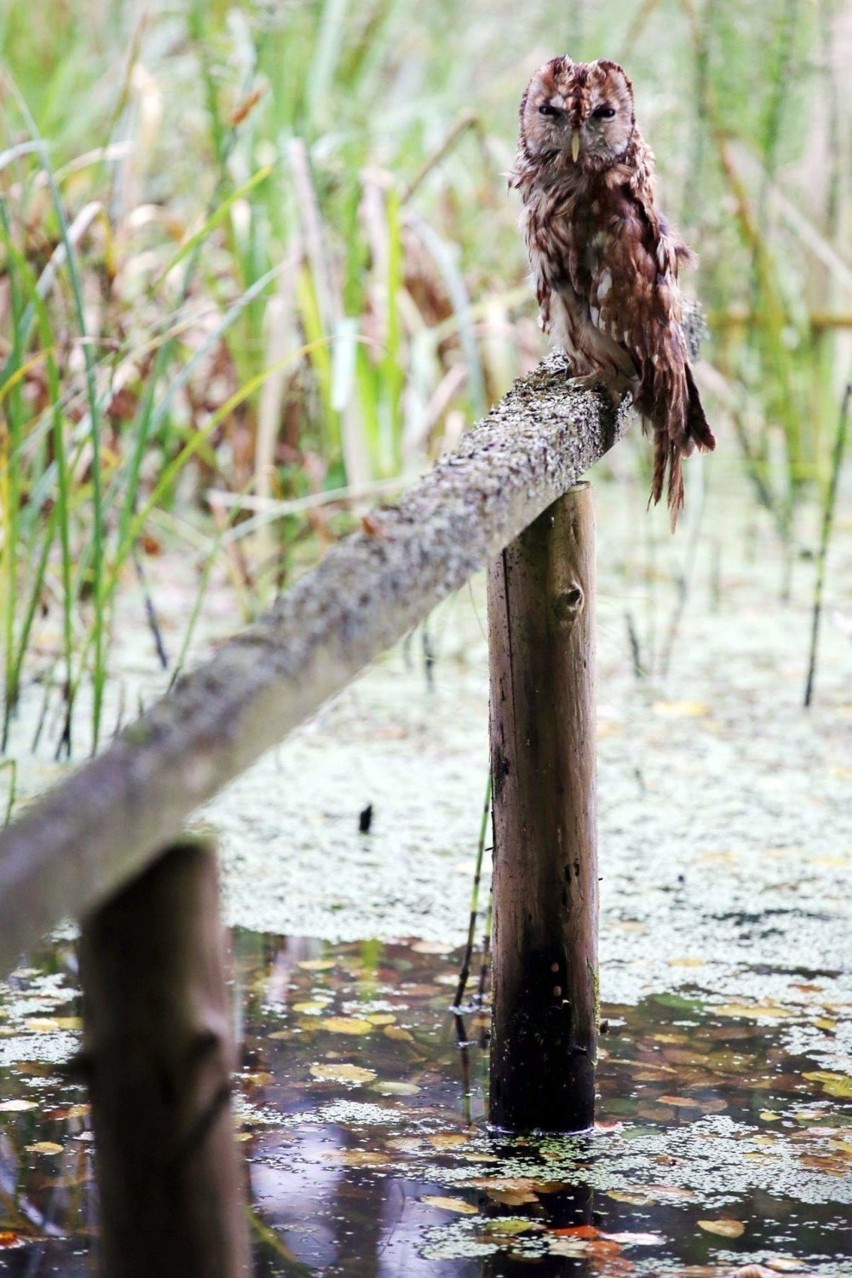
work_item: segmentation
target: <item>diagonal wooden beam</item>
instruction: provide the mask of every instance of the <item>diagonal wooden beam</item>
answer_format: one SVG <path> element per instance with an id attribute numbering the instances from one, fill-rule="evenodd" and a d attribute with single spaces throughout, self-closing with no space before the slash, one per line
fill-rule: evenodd
<path id="1" fill-rule="evenodd" d="M 394 643 L 499 552 L 602 457 L 634 419 L 628 407 L 613 409 L 604 394 L 567 390 L 565 360 L 555 354 L 515 384 L 494 410 L 395 505 L 377 509 L 372 524 L 376 533 L 357 533 L 331 548 L 318 567 L 292 586 L 256 624 L 224 645 L 214 658 L 187 676 L 103 752 L 41 798 L 0 834 L 0 973 L 65 917 L 84 917 L 154 859 L 183 826 L 185 818 L 348 683 L 370 661 Z"/>

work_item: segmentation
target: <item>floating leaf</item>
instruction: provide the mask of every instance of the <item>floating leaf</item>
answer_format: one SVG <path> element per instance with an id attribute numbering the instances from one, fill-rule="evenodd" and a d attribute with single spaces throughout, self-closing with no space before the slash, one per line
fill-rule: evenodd
<path id="1" fill-rule="evenodd" d="M 27 1152 L 49 1155 L 56 1155 L 63 1153 L 63 1146 L 57 1143 L 48 1141 L 41 1141 L 26 1146 Z"/>
<path id="2" fill-rule="evenodd" d="M 776 1256 L 767 1259 L 764 1266 L 772 1272 L 781 1273 L 805 1273 L 808 1267 L 793 1257 L 780 1256 Z"/>
<path id="3" fill-rule="evenodd" d="M 538 1196 L 535 1192 L 525 1189 L 492 1189 L 486 1191 L 492 1201 L 500 1205 L 512 1207 L 522 1206 L 538 1202 Z"/>
<path id="4" fill-rule="evenodd" d="M 561 1256 L 581 1258 L 587 1255 L 587 1243 L 581 1239 L 567 1237 L 563 1238 L 555 1238 L 551 1241 L 549 1249 L 550 1254 Z"/>
<path id="5" fill-rule="evenodd" d="M 818 1082 L 825 1093 L 833 1097 L 843 1099 L 852 1099 L 852 1079 L 849 1075 L 825 1071 L 811 1071 L 804 1074 L 805 1078 L 810 1081 Z"/>
<path id="6" fill-rule="evenodd" d="M 399 1081 L 386 1080 L 388 1081 L 380 1081 L 374 1084 L 373 1089 L 383 1095 L 394 1096 L 412 1096 L 418 1094 L 422 1089 L 416 1084 Z"/>
<path id="7" fill-rule="evenodd" d="M 791 1011 L 777 1004 L 767 1002 L 758 1004 L 730 1003 L 713 1006 L 710 1010 L 713 1015 L 762 1021 L 769 1021 L 787 1018 L 793 1015 Z"/>
<path id="8" fill-rule="evenodd" d="M 663 1235 L 656 1233 L 626 1232 L 618 1233 L 604 1233 L 600 1236 L 607 1240 L 615 1242 L 622 1246 L 634 1245 L 639 1246 L 657 1246 L 666 1244 L 666 1239 Z"/>
<path id="9" fill-rule="evenodd" d="M 374 1027 L 365 1019 L 341 1017 L 331 1017 L 321 1022 L 322 1029 L 332 1033 L 360 1036 L 372 1032 Z"/>
<path id="10" fill-rule="evenodd" d="M 493 1200 L 508 1205 L 518 1206 L 537 1201 L 538 1195 L 556 1192 L 564 1187 L 562 1181 L 549 1181 L 524 1177 L 496 1176 L 494 1177 L 480 1177 L 469 1182 L 470 1186 L 485 1191 Z M 475 1161 L 475 1156 L 471 1156 L 470 1161 Z"/>
<path id="11" fill-rule="evenodd" d="M 385 1013 L 370 1014 L 366 1019 L 374 1026 L 386 1026 L 394 1023 L 396 1019 L 395 1014 Z"/>
<path id="12" fill-rule="evenodd" d="M 746 1226 L 742 1221 L 729 1218 L 720 1218 L 713 1220 L 701 1220 L 697 1222 L 699 1227 L 706 1232 L 716 1235 L 729 1238 L 738 1238 L 744 1234 Z"/>
<path id="13" fill-rule="evenodd" d="M 354 1149 L 340 1149 L 324 1153 L 323 1160 L 346 1166 L 357 1167 L 375 1165 L 383 1165 L 387 1163 L 385 1155 L 377 1151 Z"/>
<path id="14" fill-rule="evenodd" d="M 585 1224 L 576 1226 L 557 1228 L 549 1231 L 553 1236 L 560 1237 L 573 1237 L 586 1240 L 598 1238 L 602 1232 L 595 1226 Z"/>
<path id="15" fill-rule="evenodd" d="M 325 959 L 315 959 L 299 961 L 296 966 L 307 971 L 326 971 L 332 969 L 335 965 L 335 960 L 330 957 Z"/>
<path id="16" fill-rule="evenodd" d="M 309 1000 L 293 1004 L 292 1009 L 295 1013 L 307 1015 L 315 1015 L 322 1014 L 327 1008 L 328 1004 L 328 1000 Z"/>
<path id="17" fill-rule="evenodd" d="M 348 1063 L 315 1063 L 310 1066 L 310 1074 L 319 1081 L 352 1083 L 359 1084 L 370 1082 L 376 1077 L 376 1073 L 373 1069 L 364 1068 Z"/>
<path id="18" fill-rule="evenodd" d="M 7 1250 L 25 1246 L 31 1240 L 11 1231 L 2 1231 L 0 1234 L 0 1249 Z"/>
<path id="19" fill-rule="evenodd" d="M 395 1041 L 414 1042 L 413 1035 L 407 1030 L 401 1027 L 394 1025 L 386 1025 L 383 1031 L 385 1036 Z"/>
<path id="20" fill-rule="evenodd" d="M 469 1143 L 470 1137 L 466 1134 L 455 1132 L 446 1132 L 442 1133 L 433 1133 L 428 1138 L 429 1144 L 438 1149 L 452 1148 L 461 1145 L 465 1145 Z"/>
<path id="21" fill-rule="evenodd" d="M 518 1217 L 509 1217 L 505 1218 L 497 1218 L 490 1220 L 486 1232 L 488 1236 L 497 1236 L 510 1237 L 529 1232 L 540 1232 L 545 1228 L 540 1222 Z"/>
<path id="22" fill-rule="evenodd" d="M 477 1208 L 463 1199 L 446 1196 L 427 1195 L 420 1198 L 420 1202 L 444 1211 L 462 1214 L 477 1214 Z"/>
<path id="23" fill-rule="evenodd" d="M 23 1112 L 37 1108 L 36 1102 L 18 1099 L 9 1100 L 0 1103 L 0 1112 L 7 1113 Z"/>
<path id="24" fill-rule="evenodd" d="M 632 1191 L 608 1190 L 610 1191 L 605 1191 L 609 1197 L 617 1201 L 631 1205 L 642 1206 L 647 1206 L 652 1204 L 657 1200 L 646 1192 Z"/>
<path id="25" fill-rule="evenodd" d="M 24 1021 L 24 1028 L 30 1032 L 41 1033 L 52 1033 L 64 1031 L 78 1031 L 82 1029 L 82 1020 L 78 1017 L 69 1016 L 56 1018 L 29 1018 Z"/>
<path id="26" fill-rule="evenodd" d="M 720 1113 L 727 1108 L 727 1104 L 721 1097 L 714 1097 L 703 1100 L 696 1098 L 667 1095 L 658 1097 L 658 1103 L 676 1108 L 696 1110 L 704 1114 Z"/>

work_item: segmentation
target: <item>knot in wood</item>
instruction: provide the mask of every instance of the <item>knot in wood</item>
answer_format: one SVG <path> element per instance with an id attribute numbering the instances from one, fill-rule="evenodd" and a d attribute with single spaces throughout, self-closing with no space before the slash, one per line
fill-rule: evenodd
<path id="1" fill-rule="evenodd" d="M 585 596 L 581 586 L 576 582 L 571 584 L 567 590 L 560 593 L 556 598 L 553 605 L 554 612 L 557 620 L 562 621 L 573 622 L 582 611 L 585 603 Z"/>

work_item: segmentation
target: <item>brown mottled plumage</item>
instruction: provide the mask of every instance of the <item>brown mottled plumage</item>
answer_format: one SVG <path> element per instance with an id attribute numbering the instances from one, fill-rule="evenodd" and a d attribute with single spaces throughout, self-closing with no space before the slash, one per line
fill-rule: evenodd
<path id="1" fill-rule="evenodd" d="M 668 476 L 668 500 L 673 528 L 684 499 L 681 458 L 698 448 L 713 450 L 716 441 L 703 411 L 681 326 L 682 298 L 677 282 L 679 265 L 694 259 L 680 235 L 654 206 L 654 158 L 636 126 L 632 84 L 621 67 L 613 62 L 574 63 L 566 56 L 552 59 L 537 70 L 521 99 L 519 148 L 510 183 L 523 197 L 523 224 L 544 328 L 566 352 L 578 376 L 573 384 L 589 387 L 603 383 L 616 400 L 628 392 L 654 434 L 654 465 L 651 498 L 658 503 Z"/>

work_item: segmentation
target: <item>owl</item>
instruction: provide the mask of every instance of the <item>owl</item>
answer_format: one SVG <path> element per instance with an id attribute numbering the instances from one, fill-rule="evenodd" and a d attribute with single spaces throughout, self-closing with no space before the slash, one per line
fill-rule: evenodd
<path id="1" fill-rule="evenodd" d="M 636 125 L 632 83 L 620 65 L 608 60 L 580 64 L 563 55 L 546 62 L 533 76 L 521 100 L 519 148 L 509 184 L 520 191 L 523 203 L 522 221 L 544 330 L 564 349 L 575 372 L 571 385 L 587 388 L 602 384 L 617 403 L 629 392 L 655 442 L 651 499 L 658 503 L 666 486 L 673 530 L 683 503 L 682 458 L 698 448 L 712 451 L 716 442 L 704 412 L 690 364 L 682 325 L 682 298 L 678 285 L 679 266 L 694 263 L 693 253 L 655 205 L 654 157 Z"/>

